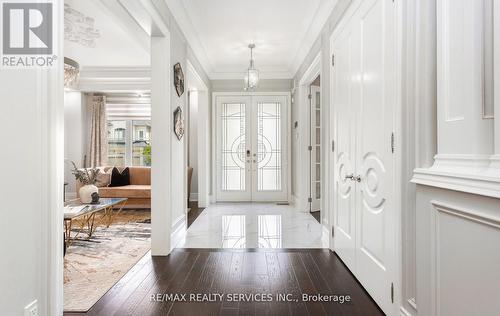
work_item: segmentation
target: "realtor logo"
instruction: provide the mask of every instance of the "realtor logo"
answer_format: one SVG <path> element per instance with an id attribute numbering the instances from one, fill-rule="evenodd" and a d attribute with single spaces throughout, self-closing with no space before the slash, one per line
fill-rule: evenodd
<path id="1" fill-rule="evenodd" d="M 53 50 L 53 30 L 52 3 L 3 3 L 3 54 L 35 54 L 39 55 L 46 54 L 52 54 Z"/>
<path id="2" fill-rule="evenodd" d="M 2 66 L 15 67 L 52 66 L 56 56 L 52 56 L 54 49 L 53 3 L 49 2 L 43 2 L 33 3 L 17 1 L 0 0 L 2 4 Z"/>

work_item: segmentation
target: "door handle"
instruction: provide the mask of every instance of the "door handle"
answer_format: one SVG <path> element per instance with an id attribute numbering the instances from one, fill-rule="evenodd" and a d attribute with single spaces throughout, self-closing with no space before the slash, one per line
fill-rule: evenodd
<path id="1" fill-rule="evenodd" d="M 361 182 L 362 179 L 360 175 L 359 175 L 355 177 L 353 176 L 352 180 L 355 181 L 359 182 L 357 183 Z"/>
<path id="2" fill-rule="evenodd" d="M 349 179 L 353 181 L 354 181 L 354 174 L 350 174 L 345 176 L 345 180 Z"/>
<path id="3" fill-rule="evenodd" d="M 250 157 L 251 152 L 249 151 L 251 150 L 247 150 L 246 153 L 246 157 Z"/>

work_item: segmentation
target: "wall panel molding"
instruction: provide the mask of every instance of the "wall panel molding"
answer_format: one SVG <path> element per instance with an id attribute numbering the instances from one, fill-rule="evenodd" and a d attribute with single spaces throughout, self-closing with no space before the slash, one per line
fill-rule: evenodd
<path id="1" fill-rule="evenodd" d="M 498 290 L 498 284 L 495 276 L 500 274 L 489 270 L 498 265 L 499 257 L 494 250 L 496 246 L 482 242 L 494 238 L 493 242 L 497 241 L 500 234 L 500 219 L 497 214 L 481 212 L 481 207 L 459 205 L 437 200 L 431 200 L 430 228 L 431 248 L 430 266 L 431 284 L 433 288 L 430 309 L 433 315 L 457 315 L 462 313 L 469 316 L 472 312 L 483 315 L 491 314 L 495 307 L 494 301 L 489 304 L 488 294 L 485 299 L 477 299 L 476 305 L 467 302 L 475 288 L 481 287 L 487 292 L 494 292 Z M 453 289 L 456 280 L 460 280 L 461 286 Z M 461 258 L 461 268 L 456 268 L 456 261 Z M 492 274 L 485 279 L 477 275 Z"/>
<path id="2" fill-rule="evenodd" d="M 418 168 L 414 170 L 414 175 L 411 181 L 416 184 L 458 191 L 496 198 L 500 198 L 500 182 L 498 177 L 481 176 L 476 174 L 461 174 L 449 171 L 443 171 L 431 168 L 429 169 L 424 169 Z"/>
<path id="3" fill-rule="evenodd" d="M 493 79 L 492 70 L 492 20 L 484 18 L 491 15 L 491 11 L 487 12 L 491 6 L 490 0 L 479 0 L 475 1 L 461 0 L 443 0 L 437 2 L 437 89 L 438 111 L 438 152 L 445 154 L 493 154 L 493 121 L 486 118 L 492 118 L 492 106 L 493 92 L 491 86 Z"/>

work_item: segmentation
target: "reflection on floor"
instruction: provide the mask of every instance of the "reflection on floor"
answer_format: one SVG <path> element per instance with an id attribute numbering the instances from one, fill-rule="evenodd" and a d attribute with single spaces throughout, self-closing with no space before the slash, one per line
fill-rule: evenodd
<path id="1" fill-rule="evenodd" d="M 229 204 L 216 204 L 206 208 L 188 229 L 185 239 L 176 247 L 181 248 L 328 248 L 328 234 L 310 213 L 298 212 L 292 206 L 258 203 L 247 204 L 237 203 Z"/>

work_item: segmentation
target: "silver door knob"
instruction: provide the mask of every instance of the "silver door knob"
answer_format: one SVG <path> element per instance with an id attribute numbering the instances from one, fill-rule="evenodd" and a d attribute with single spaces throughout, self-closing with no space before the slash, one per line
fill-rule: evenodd
<path id="1" fill-rule="evenodd" d="M 350 174 L 345 176 L 345 180 L 350 179 L 350 180 L 354 180 L 354 174 Z"/>

